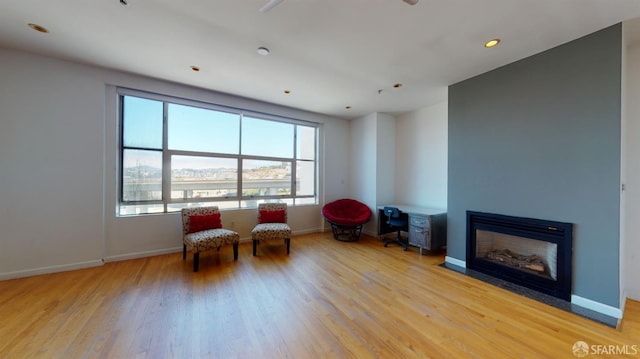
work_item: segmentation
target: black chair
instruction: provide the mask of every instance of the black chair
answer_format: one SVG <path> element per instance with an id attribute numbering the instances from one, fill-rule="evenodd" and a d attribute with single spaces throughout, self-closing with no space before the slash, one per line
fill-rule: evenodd
<path id="1" fill-rule="evenodd" d="M 408 246 L 406 242 L 403 241 L 401 235 L 401 231 L 407 227 L 408 223 L 407 219 L 401 217 L 401 213 L 399 209 L 395 207 L 384 207 L 383 210 L 384 213 L 387 217 L 387 223 L 389 228 L 397 231 L 397 236 L 392 238 L 385 237 L 384 244 L 384 248 L 390 243 L 396 243 L 402 246 L 405 252 Z"/>

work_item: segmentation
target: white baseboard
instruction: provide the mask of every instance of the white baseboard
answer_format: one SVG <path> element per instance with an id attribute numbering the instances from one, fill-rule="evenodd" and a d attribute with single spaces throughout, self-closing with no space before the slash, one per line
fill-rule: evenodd
<path id="1" fill-rule="evenodd" d="M 114 262 L 147 257 L 167 254 L 174 253 L 182 251 L 182 247 L 173 247 L 175 248 L 170 248 L 139 252 L 129 253 L 120 255 L 108 256 L 104 258 L 104 262 Z"/>
<path id="2" fill-rule="evenodd" d="M 325 232 L 321 229 L 311 229 L 307 230 L 292 231 L 292 236 L 303 235 L 313 233 L 320 233 Z M 240 243 L 243 243 L 252 242 L 252 240 L 251 236 L 246 236 L 248 237 L 241 237 L 240 239 Z"/>
<path id="3" fill-rule="evenodd" d="M 466 268 L 466 262 L 452 257 L 446 256 L 445 257 L 445 262 L 454 265 L 464 268 Z"/>
<path id="4" fill-rule="evenodd" d="M 621 319 L 623 315 L 622 310 L 618 308 L 601 303 L 588 299 L 575 295 L 571 295 L 571 303 L 584 308 L 588 309 L 619 319 Z"/>
<path id="5" fill-rule="evenodd" d="M 625 294 L 623 297 L 623 301 L 626 299 L 631 299 L 636 301 L 640 301 L 640 289 L 635 288 L 633 289 L 627 290 L 626 289 Z"/>
<path id="6" fill-rule="evenodd" d="M 361 233 L 372 237 L 378 237 L 378 233 L 376 231 L 372 231 L 363 229 Z M 329 232 L 331 229 L 332 228 L 329 228 Z"/>
<path id="7" fill-rule="evenodd" d="M 315 229 L 310 229 L 304 230 L 292 231 L 292 235 L 301 235 L 313 233 L 321 233 L 325 230 L 318 228 Z"/>
<path id="8" fill-rule="evenodd" d="M 162 249 L 147 251 L 137 252 L 119 255 L 109 256 L 105 257 L 104 260 L 106 262 L 114 262 L 147 257 L 166 254 L 174 253 L 183 251 L 181 246 L 179 247 Z M 293 235 L 301 235 L 311 233 L 317 233 L 322 231 L 319 229 L 309 229 L 311 230 L 295 231 L 292 232 Z M 253 238 L 247 237 L 240 238 L 240 243 L 244 243 L 251 242 Z"/>
<path id="9" fill-rule="evenodd" d="M 103 260 L 90 260 L 92 261 L 79 262 L 77 263 L 61 265 L 37 268 L 19 271 L 15 271 L 3 273 L 0 273 L 0 280 L 6 280 L 40 275 L 74 270 L 100 266 L 104 264 Z"/>

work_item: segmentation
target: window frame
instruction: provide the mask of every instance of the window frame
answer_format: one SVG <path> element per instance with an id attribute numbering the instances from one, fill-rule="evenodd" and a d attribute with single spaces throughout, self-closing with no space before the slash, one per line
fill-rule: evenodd
<path id="1" fill-rule="evenodd" d="M 118 216 L 131 216 L 164 213 L 173 213 L 179 210 L 180 205 L 190 206 L 192 204 L 196 206 L 224 204 L 221 209 L 235 209 L 256 208 L 258 203 L 268 201 L 284 201 L 293 206 L 318 204 L 319 162 L 318 154 L 320 123 L 308 121 L 206 102 L 163 95 L 125 88 L 116 87 L 118 122 L 119 129 L 117 137 L 118 159 L 117 173 L 118 181 L 117 189 L 116 212 Z M 239 117 L 238 149 L 236 154 L 169 149 L 168 142 L 169 104 L 174 104 L 234 114 Z M 211 158 L 221 158 L 236 159 L 236 196 L 228 196 L 197 198 L 171 198 L 172 176 L 171 160 L 173 156 L 191 156 Z M 160 200 L 124 200 L 124 154 L 126 150 L 135 150 L 154 151 L 162 153 L 162 191 Z M 162 117 L 162 149 L 128 146 L 124 146 L 124 99 L 127 96 L 162 102 L 163 112 Z M 243 117 L 293 125 L 292 158 L 242 154 L 242 135 Z M 289 186 L 290 194 L 272 195 L 243 195 L 243 164 L 245 160 L 271 161 L 289 163 L 291 169 Z M 298 194 L 296 184 L 297 166 L 298 162 L 312 162 L 314 171 L 313 176 L 313 194 Z M 298 126 L 313 128 L 314 137 L 313 159 L 298 158 Z M 125 213 L 124 207 L 131 206 L 135 207 L 145 205 L 162 207 L 162 210 L 134 213 Z M 231 202 L 236 202 L 235 206 L 229 206 Z M 245 205 L 253 201 L 255 205 Z M 309 203 L 309 199 L 313 199 L 313 203 Z"/>

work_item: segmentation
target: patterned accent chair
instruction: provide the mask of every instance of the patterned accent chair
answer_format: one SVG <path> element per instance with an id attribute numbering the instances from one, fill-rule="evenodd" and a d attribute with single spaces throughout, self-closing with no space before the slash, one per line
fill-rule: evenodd
<path id="1" fill-rule="evenodd" d="M 257 246 L 260 240 L 283 239 L 286 245 L 287 254 L 290 254 L 290 249 L 291 229 L 287 223 L 287 203 L 261 203 L 258 207 L 258 223 L 251 232 L 253 243 L 253 256 L 256 256 Z"/>
<path id="2" fill-rule="evenodd" d="M 182 209 L 183 239 L 183 260 L 186 259 L 187 250 L 192 251 L 194 260 L 194 272 L 198 272 L 199 262 L 199 256 L 200 252 L 215 248 L 219 251 L 223 245 L 233 244 L 234 261 L 238 259 L 239 234 L 237 232 L 222 228 L 219 209 L 216 205 L 210 207 L 188 208 Z"/>

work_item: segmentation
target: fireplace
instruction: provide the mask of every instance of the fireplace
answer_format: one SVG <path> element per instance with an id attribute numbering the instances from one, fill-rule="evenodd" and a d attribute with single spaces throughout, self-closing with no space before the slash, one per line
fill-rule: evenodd
<path id="1" fill-rule="evenodd" d="M 468 268 L 566 300 L 570 300 L 572 284 L 572 251 L 573 225 L 569 223 L 467 211 L 467 254 L 466 263 Z"/>

